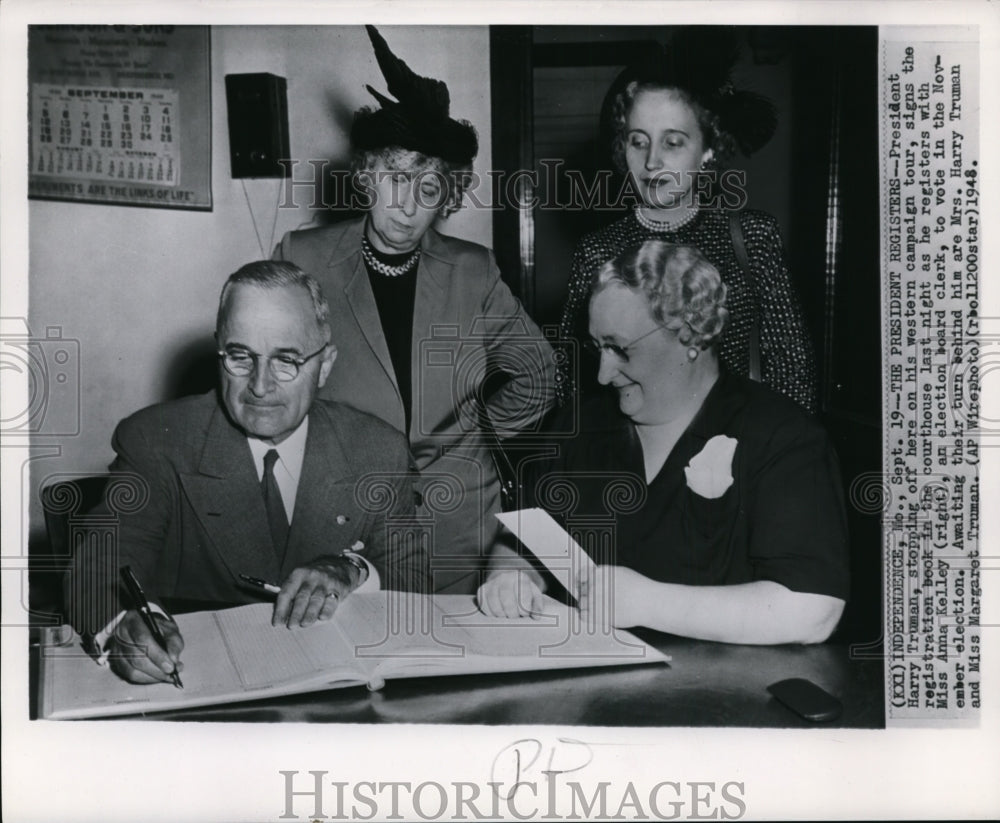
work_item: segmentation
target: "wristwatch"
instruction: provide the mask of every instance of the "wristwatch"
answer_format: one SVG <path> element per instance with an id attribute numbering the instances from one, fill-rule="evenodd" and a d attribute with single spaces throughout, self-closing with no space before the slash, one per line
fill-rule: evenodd
<path id="1" fill-rule="evenodd" d="M 358 586 L 362 585 L 367 579 L 369 575 L 369 570 L 367 565 L 363 559 L 355 553 L 350 551 L 343 551 L 340 557 L 358 570 Z"/>

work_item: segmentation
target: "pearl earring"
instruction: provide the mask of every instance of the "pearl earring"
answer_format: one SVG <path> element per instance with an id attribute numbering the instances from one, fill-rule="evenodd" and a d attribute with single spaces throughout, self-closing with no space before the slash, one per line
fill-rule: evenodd
<path id="1" fill-rule="evenodd" d="M 696 360 L 699 355 L 699 349 L 692 346 L 687 351 L 687 356 L 690 362 Z"/>

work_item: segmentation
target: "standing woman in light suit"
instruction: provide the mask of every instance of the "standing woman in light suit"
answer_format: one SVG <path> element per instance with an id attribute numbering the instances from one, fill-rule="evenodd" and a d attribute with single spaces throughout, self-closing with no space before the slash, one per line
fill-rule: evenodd
<path id="1" fill-rule="evenodd" d="M 318 279 L 329 297 L 331 327 L 336 330 L 339 357 L 321 396 L 341 401 L 382 418 L 407 435 L 423 491 L 423 514 L 435 514 L 431 562 L 432 586 L 437 592 L 474 593 L 499 526 L 492 515 L 500 509 L 500 485 L 488 442 L 479 428 L 483 412 L 501 438 L 535 426 L 554 402 L 554 366 L 551 347 L 502 280 L 489 248 L 438 233 L 433 224 L 459 209 L 479 144 L 472 124 L 451 118 L 449 91 L 442 81 L 418 76 L 392 52 L 377 30 L 369 25 L 368 32 L 392 99 L 368 87 L 380 106 L 356 111 L 351 137 L 354 170 L 368 207 L 365 217 L 329 227 L 292 232 L 284 237 L 275 256 L 295 263 Z M 489 379 L 502 373 L 506 381 L 488 397 L 483 397 Z"/>

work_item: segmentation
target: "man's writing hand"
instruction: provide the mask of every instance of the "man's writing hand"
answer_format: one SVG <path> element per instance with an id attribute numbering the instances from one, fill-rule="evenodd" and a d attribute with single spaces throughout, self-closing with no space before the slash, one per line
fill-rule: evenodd
<path id="1" fill-rule="evenodd" d="M 166 650 L 160 647 L 148 629 L 139 612 L 131 609 L 119 623 L 108 643 L 110 668 L 122 679 L 135 684 L 172 683 L 172 673 L 182 671 L 183 665 L 180 661 L 180 655 L 184 647 L 184 641 L 175 622 L 162 615 L 153 615 L 166 642 Z"/>
<path id="2" fill-rule="evenodd" d="M 285 625 L 290 628 L 297 626 L 310 626 L 318 620 L 329 620 L 335 613 L 338 603 L 362 582 L 360 571 L 345 558 L 329 556 L 318 558 L 293 570 L 282 584 L 276 601 L 272 619 L 272 626 Z"/>

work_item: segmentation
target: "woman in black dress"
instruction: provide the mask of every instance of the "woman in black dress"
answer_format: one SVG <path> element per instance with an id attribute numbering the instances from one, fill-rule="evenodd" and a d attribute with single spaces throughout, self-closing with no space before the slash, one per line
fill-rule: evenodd
<path id="1" fill-rule="evenodd" d="M 849 591 L 846 515 L 836 457 L 824 429 L 794 402 L 725 368 L 716 352 L 727 326 L 726 290 L 717 271 L 696 248 L 649 240 L 601 266 L 589 302 L 588 338 L 598 356 L 597 382 L 610 389 L 580 405 L 576 435 L 560 443 L 559 452 L 537 468 L 529 487 L 530 503 L 580 526 L 597 522 L 614 524 L 608 538 L 583 541 L 597 566 L 576 569 L 579 607 L 597 617 L 587 625 L 641 626 L 698 639 L 754 644 L 823 642 L 836 627 Z M 542 592 L 557 585 L 522 556 L 513 556 L 495 548 L 490 577 L 478 592 L 479 607 L 488 615 L 512 617 L 545 612 Z"/>
<path id="2" fill-rule="evenodd" d="M 561 328 L 563 340 L 584 341 L 591 280 L 600 265 L 627 249 L 651 238 L 698 247 L 721 274 L 728 288 L 731 323 L 718 349 L 721 360 L 734 373 L 752 376 L 813 412 L 817 409 L 815 360 L 799 303 L 789 276 L 776 219 L 764 211 L 738 210 L 745 200 L 739 174 L 721 172 L 738 148 L 749 155 L 768 141 L 775 127 L 774 106 L 756 94 L 734 90 L 729 79 L 738 48 L 728 34 L 680 31 L 671 50 L 654 52 L 624 71 L 608 91 L 603 118 L 612 138 L 612 158 L 641 202 L 628 215 L 581 240 L 574 254 Z M 559 400 L 564 404 L 581 390 L 592 388 L 591 368 L 574 358 L 571 347 L 557 376 Z"/>

